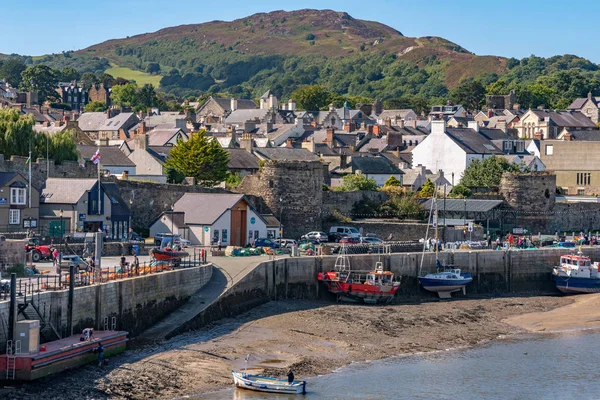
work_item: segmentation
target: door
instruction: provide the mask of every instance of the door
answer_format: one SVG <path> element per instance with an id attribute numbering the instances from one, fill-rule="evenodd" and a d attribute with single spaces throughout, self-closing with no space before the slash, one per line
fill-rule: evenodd
<path id="1" fill-rule="evenodd" d="M 241 233 L 241 222 L 242 210 L 231 210 L 231 235 L 230 244 L 234 246 L 242 246 Z"/>

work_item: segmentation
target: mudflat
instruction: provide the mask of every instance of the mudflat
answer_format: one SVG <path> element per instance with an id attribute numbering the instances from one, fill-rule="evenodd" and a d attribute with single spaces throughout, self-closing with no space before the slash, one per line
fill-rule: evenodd
<path id="1" fill-rule="evenodd" d="M 292 367 L 298 380 L 325 373 L 352 362 L 378 359 L 403 354 L 426 352 L 473 345 L 527 329 L 518 325 L 502 322 L 508 318 L 523 315 L 544 315 L 562 310 L 558 307 L 568 307 L 575 300 L 567 297 L 519 297 L 419 303 L 415 304 L 382 306 L 342 305 L 312 301 L 280 301 L 268 303 L 234 319 L 227 319 L 199 331 L 188 333 L 162 343 L 131 350 L 110 360 L 108 365 L 101 368 L 91 365 L 5 391 L 11 399 L 39 398 L 50 399 L 169 399 L 225 388 L 232 385 L 231 370 L 244 368 L 244 359 L 250 354 L 248 367 L 283 377 L 287 368 Z"/>

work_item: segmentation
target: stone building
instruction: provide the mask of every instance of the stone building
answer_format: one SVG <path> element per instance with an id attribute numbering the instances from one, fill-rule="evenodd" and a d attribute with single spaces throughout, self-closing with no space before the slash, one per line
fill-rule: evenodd
<path id="1" fill-rule="evenodd" d="M 321 229 L 323 198 L 322 186 L 324 181 L 324 167 L 320 161 L 283 161 L 265 160 L 258 174 L 245 177 L 236 191 L 261 198 L 276 218 L 281 216 L 284 237 L 296 238 L 310 231 Z M 259 210 L 263 215 L 265 210 Z"/>
<path id="2" fill-rule="evenodd" d="M 59 83 L 59 86 L 57 90 L 58 93 L 61 97 L 61 103 L 67 104 L 71 106 L 72 110 L 83 111 L 84 106 L 88 103 L 88 93 L 86 89 L 78 85 L 76 81 L 75 82 L 65 83 Z"/>
<path id="3" fill-rule="evenodd" d="M 579 98 L 575 99 L 568 109 L 574 111 L 579 111 L 589 118 L 592 122 L 596 123 L 596 124 L 600 122 L 600 97 L 594 97 L 591 92 L 589 92 L 587 98 Z"/>
<path id="4" fill-rule="evenodd" d="M 110 95 L 111 93 L 111 89 L 105 86 L 100 84 L 96 84 L 91 87 L 88 92 L 88 98 L 90 102 L 95 101 L 100 102 L 104 102 L 109 108 L 111 105 L 111 100 Z"/>
<path id="5" fill-rule="evenodd" d="M 514 126 L 518 133 L 518 137 L 522 139 L 555 139 L 564 128 L 579 129 L 595 129 L 597 125 L 580 111 L 574 111 L 528 110 Z"/>
<path id="6" fill-rule="evenodd" d="M 489 109 L 496 110 L 513 109 L 516 104 L 516 93 L 512 89 L 508 95 L 486 95 L 486 108 Z"/>

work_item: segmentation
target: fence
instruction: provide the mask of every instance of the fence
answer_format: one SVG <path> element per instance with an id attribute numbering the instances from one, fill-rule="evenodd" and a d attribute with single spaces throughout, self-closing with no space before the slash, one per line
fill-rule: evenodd
<path id="1" fill-rule="evenodd" d="M 173 258 L 170 260 L 155 260 L 148 262 L 141 263 L 137 266 L 127 263 L 123 266 L 100 267 L 90 271 L 84 271 L 75 274 L 74 286 L 85 286 L 97 283 L 105 283 L 111 281 L 137 277 L 157 273 L 207 264 L 207 252 L 203 249 L 193 249 L 193 253 L 184 258 Z M 24 278 L 18 279 L 16 289 L 18 297 L 26 302 L 27 298 L 44 291 L 68 289 L 69 285 L 69 275 L 63 275 L 37 274 Z M 0 284 L 0 300 L 5 300 L 9 299 L 10 287 L 9 281 L 2 281 Z"/>

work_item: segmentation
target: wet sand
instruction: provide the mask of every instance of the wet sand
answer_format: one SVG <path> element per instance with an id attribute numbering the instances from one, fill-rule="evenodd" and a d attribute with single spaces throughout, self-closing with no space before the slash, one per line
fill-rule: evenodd
<path id="1" fill-rule="evenodd" d="M 501 335 L 522 332 L 532 326 L 537 329 L 555 327 L 562 315 L 579 315 L 573 310 L 580 310 L 590 325 L 593 321 L 586 310 L 600 302 L 600 295 L 589 300 L 581 299 L 570 297 L 528 297 L 451 301 L 377 307 L 354 305 L 339 305 L 322 302 L 302 301 L 270 302 L 237 318 L 224 320 L 203 330 L 185 334 L 159 345 L 131 350 L 110 360 L 109 365 L 102 368 L 90 365 L 22 386 L 0 392 L 0 397 L 11 399 L 41 398 L 48 399 L 169 399 L 221 389 L 232 386 L 231 369 L 243 369 L 245 356 L 251 353 L 249 366 L 282 377 L 288 367 L 292 367 L 299 379 L 330 372 L 352 362 L 379 359 L 396 355 L 432 351 L 473 345 L 494 339 Z"/>
<path id="2" fill-rule="evenodd" d="M 503 322 L 525 330 L 531 332 L 557 332 L 569 330 L 594 329 L 600 329 L 600 293 L 592 294 L 580 295 L 569 297 L 573 302 L 571 304 L 545 312 L 537 312 L 526 314 L 513 316 L 505 319 Z"/>

